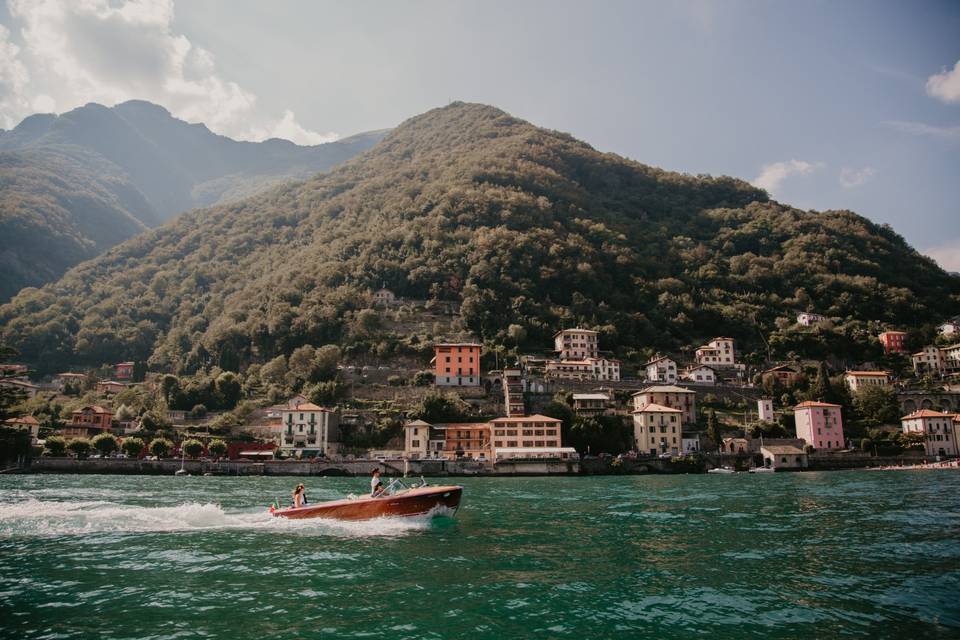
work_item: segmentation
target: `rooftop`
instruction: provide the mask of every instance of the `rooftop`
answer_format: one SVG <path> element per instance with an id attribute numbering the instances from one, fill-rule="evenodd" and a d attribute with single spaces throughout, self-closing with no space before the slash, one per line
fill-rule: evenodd
<path id="1" fill-rule="evenodd" d="M 331 410 L 317 405 L 310 402 L 298 404 L 294 409 L 284 409 L 287 411 L 331 411 Z"/>
<path id="2" fill-rule="evenodd" d="M 813 408 L 840 408 L 841 405 L 829 403 L 818 401 L 805 401 L 795 406 L 794 409 Z"/>
<path id="3" fill-rule="evenodd" d="M 863 376 L 870 377 L 868 376 L 879 377 L 889 377 L 889 373 L 882 371 L 846 371 L 844 375 L 851 375 L 865 377 Z"/>
<path id="4" fill-rule="evenodd" d="M 657 412 L 682 413 L 684 412 L 681 410 L 653 403 L 648 403 L 641 406 L 631 413 Z"/>
<path id="5" fill-rule="evenodd" d="M 915 419 L 920 418 L 948 418 L 953 416 L 953 414 L 939 412 L 927 409 L 922 409 L 902 417 L 901 420 Z"/>
<path id="6" fill-rule="evenodd" d="M 573 400 L 609 400 L 611 399 L 610 395 L 603 393 L 573 393 Z"/>
<path id="7" fill-rule="evenodd" d="M 767 445 L 761 447 L 761 451 L 765 451 L 774 455 L 801 455 L 805 453 L 803 450 L 791 445 L 772 445 L 766 446 Z"/>
<path id="8" fill-rule="evenodd" d="M 564 333 L 570 332 L 587 333 L 596 335 L 599 332 L 592 330 L 586 329 L 577 327 L 577 328 L 563 329 L 556 332 L 553 337 L 555 337 Z"/>
<path id="9" fill-rule="evenodd" d="M 695 394 L 695 391 L 674 385 L 655 385 L 643 389 L 632 394 L 634 396 L 649 392 L 656 393 L 684 393 Z"/>
<path id="10" fill-rule="evenodd" d="M 507 417 L 496 418 L 490 422 L 496 423 L 513 423 L 539 421 L 561 422 L 559 419 L 553 418 L 539 414 L 529 416 Z"/>

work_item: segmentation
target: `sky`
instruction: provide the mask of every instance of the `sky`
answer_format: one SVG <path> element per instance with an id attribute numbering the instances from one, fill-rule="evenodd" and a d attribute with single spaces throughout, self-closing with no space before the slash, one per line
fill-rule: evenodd
<path id="1" fill-rule="evenodd" d="M 316 144 L 359 132 L 396 126 L 407 118 L 455 100 L 489 103 L 538 125 L 565 131 L 600 149 L 671 170 L 741 177 L 768 190 L 776 200 L 807 209 L 849 209 L 890 226 L 949 270 L 960 271 L 960 2 L 681 0 L 677 2 L 529 0 L 460 2 L 452 0 L 354 0 L 350 2 L 222 0 L 8 0 L 0 6 L 0 128 L 10 128 L 31 112 L 64 112 L 91 101 L 109 105 L 135 98 L 161 103 L 177 116 L 238 139 L 286 138 L 302 144 Z"/>

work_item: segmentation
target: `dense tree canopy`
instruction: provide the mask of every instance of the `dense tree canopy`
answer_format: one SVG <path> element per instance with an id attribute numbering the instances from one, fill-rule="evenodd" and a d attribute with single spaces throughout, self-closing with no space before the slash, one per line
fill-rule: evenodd
<path id="1" fill-rule="evenodd" d="M 768 200 L 767 194 L 738 179 L 671 173 L 597 151 L 567 135 L 537 128 L 489 106 L 455 103 L 407 121 L 374 148 L 331 173 L 226 206 L 194 211 L 76 268 L 54 285 L 24 292 L 0 309 L 0 337 L 43 366 L 148 358 L 152 368 L 185 374 L 216 366 L 237 372 L 261 362 L 260 378 L 294 376 L 306 383 L 324 379 L 327 368 L 298 349 L 311 345 L 358 345 L 378 328 L 365 293 L 384 284 L 400 295 L 414 298 L 461 299 L 465 325 L 484 340 L 520 346 L 545 345 L 556 328 L 580 323 L 600 330 L 601 343 L 621 355 L 641 347 L 683 350 L 721 332 L 736 338 L 742 350 L 767 349 L 761 337 L 777 330 L 777 319 L 809 307 L 868 331 L 867 322 L 901 324 L 960 312 L 960 282 L 909 247 L 895 232 L 848 211 L 806 212 Z M 785 335 L 769 348 L 782 357 L 795 338 Z M 838 329 L 838 345 L 849 339 Z"/>

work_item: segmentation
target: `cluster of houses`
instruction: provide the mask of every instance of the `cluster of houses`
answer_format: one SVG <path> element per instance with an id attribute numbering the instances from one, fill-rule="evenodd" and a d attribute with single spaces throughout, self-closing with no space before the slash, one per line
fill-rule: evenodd
<path id="1" fill-rule="evenodd" d="M 578 327 L 558 331 L 554 336 L 554 357 L 522 356 L 516 364 L 497 373 L 503 392 L 503 417 L 471 423 L 430 424 L 417 420 L 405 424 L 402 455 L 408 458 L 473 459 L 489 461 L 523 458 L 571 459 L 578 454 L 561 441 L 560 421 L 534 412 L 528 416 L 526 396 L 532 380 L 596 382 L 601 388 L 572 394 L 573 409 L 579 416 L 618 415 L 632 424 L 634 449 L 642 455 L 681 456 L 701 450 L 700 437 L 692 431 L 697 421 L 697 391 L 687 387 L 713 386 L 730 379 L 742 380 L 746 367 L 738 362 L 734 339 L 717 336 L 694 351 L 693 361 L 684 363 L 660 353 L 643 365 L 641 376 L 644 387 L 632 394 L 628 407 L 617 407 L 613 394 L 603 388 L 604 383 L 621 383 L 621 362 L 600 350 L 598 331 Z M 263 419 L 252 430 L 261 443 L 241 453 L 254 457 L 273 456 L 299 458 L 334 456 L 341 452 L 341 410 L 319 406 L 300 395 L 285 403 L 263 409 Z M 779 459 L 798 462 L 805 446 L 824 452 L 846 449 L 840 405 L 808 400 L 793 407 L 797 440 L 780 451 L 764 451 L 774 463 Z M 482 345 L 474 341 L 435 343 L 432 364 L 435 385 L 439 388 L 480 388 L 485 380 L 481 365 Z M 960 415 L 927 407 L 905 414 L 900 425 L 905 434 L 923 433 L 927 455 L 956 456 Z M 136 421 L 117 421 L 111 409 L 92 404 L 72 412 L 70 423 L 61 430 L 66 439 L 90 437 L 107 430 L 124 436 L 140 428 Z M 930 346 L 912 356 L 917 374 L 960 372 L 960 344 L 947 347 Z M 106 398 L 128 387 L 135 375 L 133 361 L 114 364 L 111 380 L 97 382 L 97 392 Z M 851 370 L 844 373 L 844 381 L 853 393 L 866 387 L 891 385 L 891 374 L 877 370 Z M 763 382 L 774 380 L 788 387 L 797 383 L 804 373 L 788 363 L 761 372 Z M 886 331 L 877 336 L 887 353 L 905 353 L 905 331 Z M 5 365 L 4 384 L 41 388 L 29 382 L 24 365 Z M 60 389 L 87 383 L 86 374 L 67 372 L 55 375 L 49 386 Z M 746 452 L 751 445 L 743 438 L 727 438 L 716 446 L 726 453 Z M 756 411 L 760 421 L 773 422 L 776 418 L 772 398 L 760 398 Z M 40 427 L 35 418 L 27 416 L 7 423 L 30 431 L 35 441 Z M 381 289 L 373 294 L 374 305 L 389 306 L 399 303 L 389 290 Z M 829 319 L 809 311 L 797 315 L 798 324 L 812 327 Z M 960 323 L 950 321 L 940 326 L 941 336 L 960 335 Z"/>
<path id="2" fill-rule="evenodd" d="M 696 349 L 694 361 L 681 370 L 676 360 L 668 356 L 658 354 L 644 365 L 644 372 L 647 381 L 674 384 L 681 381 L 699 385 L 714 385 L 725 376 L 741 378 L 745 367 L 737 362 L 734 339 L 726 337 L 717 337 Z"/>

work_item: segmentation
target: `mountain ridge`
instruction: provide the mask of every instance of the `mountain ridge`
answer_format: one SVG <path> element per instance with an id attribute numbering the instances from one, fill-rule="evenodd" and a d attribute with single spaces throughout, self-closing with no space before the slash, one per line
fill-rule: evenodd
<path id="1" fill-rule="evenodd" d="M 862 356 L 861 335 L 877 323 L 901 323 L 920 314 L 952 315 L 960 311 L 960 282 L 912 249 L 893 231 L 848 211 L 806 212 L 770 200 L 765 192 L 739 179 L 671 173 L 597 150 L 567 134 L 541 129 L 490 106 L 453 103 L 407 120 L 373 147 L 326 174 L 279 187 L 235 203 L 194 210 L 72 269 L 61 281 L 20 295 L 0 309 L 0 337 L 33 358 L 60 364 L 142 357 L 158 369 L 185 372 L 216 364 L 237 370 L 308 344 L 340 343 L 348 352 L 416 350 L 425 337 L 361 339 L 352 322 L 367 304 L 366 291 L 384 284 L 407 298 L 461 299 L 465 327 L 488 342 L 522 345 L 544 344 L 558 325 L 583 324 L 601 330 L 601 340 L 620 356 L 632 358 L 642 349 L 688 349 L 713 333 L 733 335 L 746 349 L 757 349 L 785 312 L 810 306 L 848 321 L 836 337 L 837 347 Z"/>

